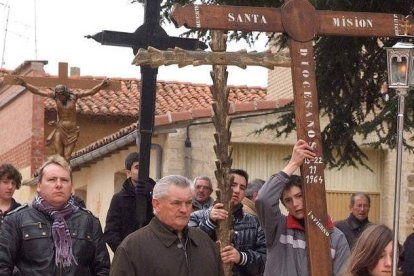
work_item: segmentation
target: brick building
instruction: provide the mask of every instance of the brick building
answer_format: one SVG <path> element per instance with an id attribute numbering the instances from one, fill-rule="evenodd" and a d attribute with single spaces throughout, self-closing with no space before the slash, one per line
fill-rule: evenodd
<path id="1" fill-rule="evenodd" d="M 100 91 L 97 95 L 77 100 L 78 121 L 81 131 L 76 150 L 71 161 L 74 168 L 74 192 L 85 199 L 88 208 L 104 223 L 111 196 L 117 191 L 125 178 L 124 169 L 124 159 L 129 152 L 138 150 L 135 144 L 137 139 L 136 124 L 139 102 L 139 79 L 122 79 L 122 91 Z M 170 174 L 179 174 L 192 178 L 201 174 L 214 177 L 214 163 L 213 138 L 214 128 L 211 122 L 211 92 L 209 86 L 189 83 L 169 82 L 157 81 L 157 98 L 154 136 L 152 142 L 150 175 L 155 179 Z M 275 120 L 274 108 L 285 104 L 292 99 L 290 75 L 286 69 L 278 68 L 269 73 L 269 90 L 258 87 L 232 87 L 229 99 L 232 122 L 233 167 L 246 169 L 252 178 L 266 178 L 283 167 L 295 141 L 295 136 L 277 138 L 271 133 L 255 134 L 255 130 Z M 48 122 L 55 119 L 56 115 L 53 102 L 31 94 L 22 87 L 2 85 L 2 75 L 11 73 L 25 75 L 47 76 L 43 69 L 45 62 L 26 62 L 12 72 L 0 71 L 0 126 L 2 135 L 0 137 L 0 162 L 11 162 L 19 168 L 26 179 L 30 177 L 47 155 L 52 154 L 52 149 L 44 146 L 45 139 L 52 129 Z M 328 210 L 335 220 L 345 218 L 348 213 L 347 207 L 350 194 L 356 191 L 364 191 L 371 194 L 373 202 L 371 217 L 374 221 L 392 225 L 395 163 L 395 152 L 387 150 L 377 151 L 364 147 L 364 151 L 369 157 L 370 171 L 364 168 L 344 168 L 340 170 L 326 170 L 325 174 L 328 204 Z M 401 202 L 401 235 L 404 237 L 411 232 L 410 219 L 413 210 L 413 158 L 405 153 L 403 172 L 403 188 Z M 29 202 L 35 193 L 35 187 L 26 185 L 16 194 L 19 201 Z M 326 123 L 326 118 L 321 118 L 321 124 Z"/>

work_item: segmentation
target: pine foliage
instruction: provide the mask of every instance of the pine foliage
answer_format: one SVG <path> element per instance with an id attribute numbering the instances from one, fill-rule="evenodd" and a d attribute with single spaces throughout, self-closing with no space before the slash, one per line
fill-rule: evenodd
<path id="1" fill-rule="evenodd" d="M 397 100 L 395 96 L 395 91 L 390 90 L 390 98 L 387 102 L 379 92 L 382 83 L 387 81 L 386 60 L 386 52 L 384 47 L 390 47 L 398 41 L 407 40 L 403 38 L 371 37 L 354 37 L 323 36 L 315 38 L 315 52 L 317 83 L 319 98 L 320 115 L 328 118 L 328 123 L 322 130 L 322 140 L 324 157 L 328 167 L 336 167 L 366 165 L 367 158 L 356 141 L 356 137 L 370 138 L 369 146 L 375 149 L 396 148 L 396 124 Z M 414 0 L 373 0 L 369 1 L 353 0 L 315 0 L 310 2 L 319 10 L 355 11 L 360 12 L 393 13 L 408 15 L 414 15 Z M 201 0 L 197 1 L 179 0 L 168 0 L 163 2 L 163 9 L 164 20 L 169 20 L 168 16 L 174 4 L 184 5 L 189 3 L 273 7 L 280 7 L 284 1 L 256 0 Z M 274 131 L 276 136 L 287 135 L 295 130 L 293 103 L 276 110 L 279 114 L 275 122 L 266 126 L 259 131 Z M 406 113 L 404 118 L 405 138 L 403 142 L 406 150 L 413 153 L 414 149 L 412 142 L 414 138 L 412 132 L 414 125 L 414 91 L 410 91 L 407 96 L 405 106 Z M 257 39 L 257 35 L 250 33 L 231 31 L 228 39 L 237 40 L 243 39 L 252 44 Z M 210 39 L 208 31 L 190 31 L 184 34 L 188 36 L 194 34 L 206 41 Z M 287 38 L 279 35 L 277 42 L 282 48 L 286 47 Z"/>

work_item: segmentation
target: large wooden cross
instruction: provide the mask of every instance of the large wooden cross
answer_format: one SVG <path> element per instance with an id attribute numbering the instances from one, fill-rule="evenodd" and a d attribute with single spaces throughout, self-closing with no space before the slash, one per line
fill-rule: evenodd
<path id="1" fill-rule="evenodd" d="M 215 140 L 214 151 L 217 158 L 215 162 L 216 166 L 215 174 L 217 182 L 217 200 L 224 205 L 224 209 L 230 213 L 228 214 L 233 214 L 234 207 L 231 200 L 232 192 L 231 184 L 233 180 L 230 174 L 232 166 L 232 148 L 230 144 L 231 136 L 230 128 L 231 124 L 231 118 L 228 111 L 228 103 L 229 89 L 227 86 L 227 65 L 233 65 L 245 68 L 249 65 L 263 66 L 272 69 L 276 66 L 281 65 L 285 66 L 290 64 L 290 60 L 285 57 L 276 57 L 269 52 L 261 53 L 247 53 L 246 51 L 234 52 L 226 52 L 227 44 L 227 37 L 223 31 L 212 30 L 211 35 L 211 41 L 210 45 L 212 52 L 184 50 L 178 47 L 164 51 L 150 47 L 147 49 L 140 49 L 133 62 L 135 65 L 149 65 L 155 68 L 162 65 L 169 65 L 176 64 L 180 67 L 191 65 L 196 66 L 204 64 L 212 65 L 213 69 L 210 73 L 214 84 L 211 87 L 213 100 L 212 107 L 214 113 L 212 121 L 216 131 L 214 135 Z M 233 240 L 233 215 L 229 215 L 226 219 L 219 221 L 216 230 L 216 235 L 220 250 L 231 244 Z M 227 263 L 223 265 L 225 276 L 232 276 L 233 263 Z"/>
<path id="2" fill-rule="evenodd" d="M 213 52 L 184 50 L 178 47 L 164 51 L 150 47 L 147 49 L 140 49 L 133 62 L 135 65 L 149 65 L 155 68 L 162 65 L 169 65 L 176 64 L 180 67 L 191 65 L 196 66 L 204 64 L 212 65 L 211 76 L 213 80 L 212 93 L 213 101 L 212 106 L 214 114 L 212 118 L 212 121 L 216 131 L 214 134 L 215 141 L 214 150 L 217 158 L 215 162 L 216 166 L 215 174 L 217 182 L 217 198 L 219 202 L 223 203 L 224 209 L 233 215 L 233 205 L 231 198 L 233 192 L 231 187 L 232 179 L 230 173 L 232 166 L 232 148 L 230 144 L 231 136 L 230 128 L 231 120 L 228 110 L 228 103 L 229 89 L 227 86 L 227 65 L 232 65 L 245 68 L 249 65 L 262 66 L 271 69 L 277 66 L 290 66 L 290 59 L 283 55 L 274 55 L 270 51 L 258 53 L 256 52 L 247 53 L 246 51 L 232 52 L 226 52 L 227 44 L 227 37 L 222 31 L 212 30 L 210 46 Z M 221 250 L 233 242 L 233 216 L 229 215 L 226 220 L 219 221 L 216 231 L 217 239 Z M 232 269 L 233 263 L 223 264 L 224 270 L 224 275 L 229 276 L 233 275 Z"/>
<path id="3" fill-rule="evenodd" d="M 289 45 L 292 62 L 291 66 L 294 92 L 295 114 L 298 138 L 306 141 L 314 148 L 317 155 L 313 161 L 307 160 L 301 167 L 301 174 L 304 184 L 303 191 L 306 214 L 305 219 L 309 271 L 311 275 L 332 276 L 332 270 L 329 234 L 327 227 L 327 214 L 324 169 L 319 118 L 318 98 L 316 84 L 313 39 L 318 35 L 363 36 L 376 36 L 401 37 L 414 35 L 414 25 L 413 18 L 395 14 L 330 11 L 318 11 L 306 0 L 285 0 L 284 5 L 280 8 L 249 7 L 243 6 L 194 5 L 176 6 L 172 14 L 172 18 L 177 27 L 183 25 L 189 28 L 221 30 L 233 30 L 271 32 L 285 32 L 289 38 Z"/>
<path id="4" fill-rule="evenodd" d="M 40 87 L 54 87 L 59 84 L 65 85 L 67 88 L 74 89 L 89 89 L 102 82 L 102 80 L 87 79 L 83 79 L 68 77 L 68 63 L 59 62 L 58 77 L 42 77 L 26 76 L 22 77 L 25 81 L 35 86 Z M 4 80 L 5 84 L 12 85 L 20 84 L 16 80 L 14 75 L 5 75 Z M 111 81 L 109 85 L 106 89 L 110 89 L 115 91 L 119 91 L 121 89 L 120 82 L 116 81 Z"/>

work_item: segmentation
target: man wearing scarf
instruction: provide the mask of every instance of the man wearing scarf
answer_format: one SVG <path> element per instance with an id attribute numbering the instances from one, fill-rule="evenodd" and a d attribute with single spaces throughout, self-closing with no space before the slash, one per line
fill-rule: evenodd
<path id="1" fill-rule="evenodd" d="M 300 177 L 292 174 L 303 164 L 305 158 L 313 160 L 315 155 L 312 148 L 304 140 L 299 140 L 294 146 L 291 158 L 286 167 L 281 171 L 273 175 L 263 186 L 260 190 L 255 203 L 259 219 L 265 233 L 267 252 L 267 260 L 264 275 L 269 276 L 283 275 L 286 276 L 309 276 L 307 260 L 304 220 L 305 212 L 302 194 L 302 182 Z M 345 265 L 350 253 L 349 246 L 343 233 L 333 225 L 332 220 L 328 219 L 326 229 L 330 238 L 333 276 L 342 275 Z M 287 216 L 281 213 L 279 206 L 279 199 L 289 212 Z"/>
<path id="2" fill-rule="evenodd" d="M 72 193 L 72 176 L 70 166 L 63 157 L 56 155 L 49 158 L 41 167 L 38 174 L 37 195 L 30 206 L 25 205 L 9 213 L 3 223 L 0 238 L 0 275 L 12 275 L 13 267 L 18 266 L 21 275 L 86 275 L 108 275 L 110 265 L 108 252 L 102 238 L 102 230 L 99 220 L 88 211 L 76 205 Z"/>

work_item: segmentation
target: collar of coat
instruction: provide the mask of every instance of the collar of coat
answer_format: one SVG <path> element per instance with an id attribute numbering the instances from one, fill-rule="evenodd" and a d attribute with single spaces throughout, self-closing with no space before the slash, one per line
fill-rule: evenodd
<path id="1" fill-rule="evenodd" d="M 348 218 L 347 220 L 350 227 L 353 230 L 359 229 L 366 226 L 369 222 L 368 218 L 362 221 L 359 220 L 351 213 Z"/>
<path id="2" fill-rule="evenodd" d="M 148 225 L 153 233 L 155 234 L 164 245 L 166 247 L 170 247 L 180 241 L 176 231 L 171 228 L 162 222 L 155 216 Z M 183 230 L 183 237 L 181 241 L 182 243 L 186 243 L 187 240 L 190 240 L 195 246 L 199 246 L 198 245 L 197 241 L 193 238 L 192 231 L 187 225 Z"/>
<path id="3" fill-rule="evenodd" d="M 301 224 L 296 218 L 289 213 L 287 217 L 287 228 L 290 229 L 294 229 L 298 230 L 305 231 L 304 227 Z M 329 230 L 333 229 L 334 225 L 334 224 L 330 216 L 328 216 L 327 225 L 328 230 Z"/>

